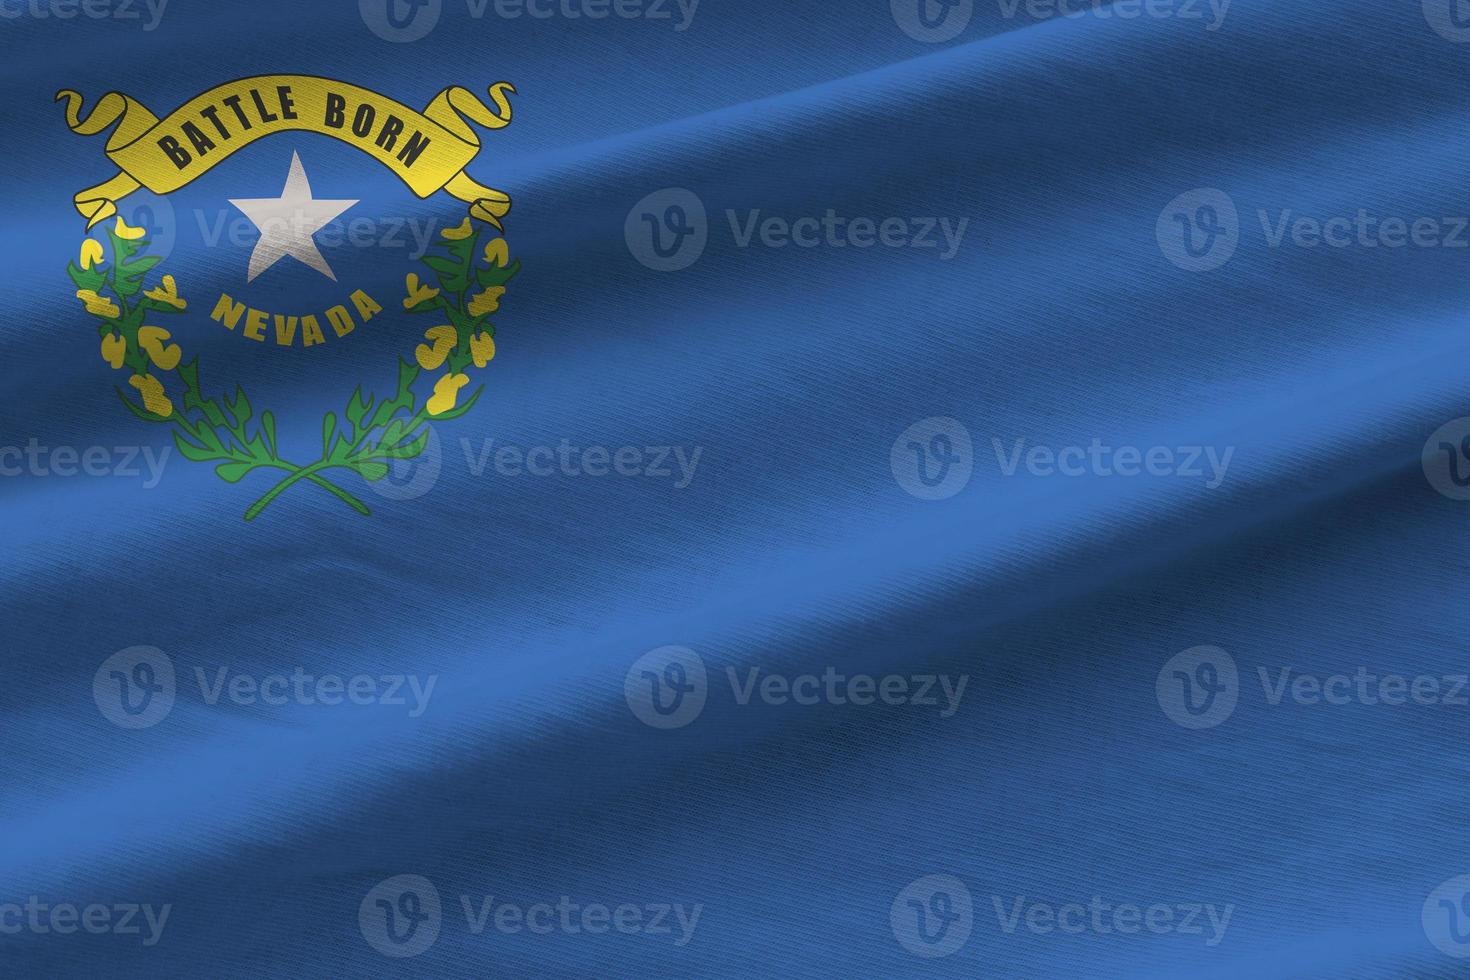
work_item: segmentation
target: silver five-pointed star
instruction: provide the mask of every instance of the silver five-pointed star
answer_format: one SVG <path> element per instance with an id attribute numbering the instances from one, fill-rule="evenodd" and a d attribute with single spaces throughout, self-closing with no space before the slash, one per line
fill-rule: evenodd
<path id="1" fill-rule="evenodd" d="M 271 199 L 231 199 L 230 203 L 244 213 L 260 229 L 260 237 L 251 254 L 247 281 L 251 281 L 288 254 L 336 282 L 335 274 L 316 246 L 312 236 L 329 222 L 359 201 L 355 200 L 315 200 L 298 154 L 294 151 L 287 180 L 281 197 Z"/>

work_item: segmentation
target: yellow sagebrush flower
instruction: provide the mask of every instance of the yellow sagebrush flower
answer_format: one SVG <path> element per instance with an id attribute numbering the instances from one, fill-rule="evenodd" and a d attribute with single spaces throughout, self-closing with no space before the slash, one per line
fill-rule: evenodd
<path id="1" fill-rule="evenodd" d="M 435 370 L 444 363 L 457 340 L 457 333 L 454 327 L 447 324 L 431 328 L 425 332 L 425 337 L 432 345 L 419 344 L 415 352 L 416 360 L 424 370 Z"/>
<path id="2" fill-rule="evenodd" d="M 486 263 L 499 267 L 505 267 L 509 261 L 507 244 L 505 238 L 493 238 L 486 246 L 484 252 L 484 259 Z"/>
<path id="3" fill-rule="evenodd" d="M 93 290 L 77 290 L 76 295 L 84 304 L 88 313 L 108 319 L 116 319 L 121 316 L 121 311 L 112 299 L 100 296 Z"/>
<path id="4" fill-rule="evenodd" d="M 488 332 L 481 332 L 471 337 L 469 344 L 474 363 L 477 368 L 483 368 L 495 355 L 495 345 L 493 337 Z"/>
<path id="5" fill-rule="evenodd" d="M 102 263 L 104 256 L 104 251 L 100 243 L 89 237 L 84 239 L 80 249 L 79 264 L 83 270 L 89 270 Z"/>
<path id="6" fill-rule="evenodd" d="M 134 240 L 141 239 L 146 233 L 145 229 L 133 227 L 126 224 L 120 215 L 116 219 L 114 234 L 119 238 L 126 240 Z"/>
<path id="7" fill-rule="evenodd" d="M 450 373 L 441 377 L 435 384 L 434 393 L 425 405 L 430 416 L 438 416 L 454 408 L 456 404 L 459 389 L 470 383 L 467 375 Z"/>
<path id="8" fill-rule="evenodd" d="M 101 339 L 101 354 L 104 360 L 108 362 L 112 368 L 119 369 L 123 366 L 126 349 L 126 343 L 119 334 L 110 333 Z"/>
<path id="9" fill-rule="evenodd" d="M 187 306 L 187 301 L 178 295 L 176 283 L 172 275 L 163 275 L 160 286 L 146 291 L 145 296 L 156 301 L 173 307 L 179 310 L 184 310 Z"/>
<path id="10" fill-rule="evenodd" d="M 409 273 L 406 279 L 406 284 L 408 296 L 404 301 L 404 309 L 411 309 L 420 303 L 436 298 L 440 293 L 439 289 L 420 284 L 417 274 Z"/>
<path id="11" fill-rule="evenodd" d="M 497 311 L 500 298 L 505 292 L 505 287 L 495 286 L 486 289 L 472 298 L 468 305 L 468 312 L 471 317 L 477 317 L 489 313 Z"/>
<path id="12" fill-rule="evenodd" d="M 129 384 L 138 391 L 142 397 L 146 410 L 161 417 L 169 417 L 174 413 L 173 405 L 160 382 L 150 374 L 132 376 L 129 380 Z"/>
<path id="13" fill-rule="evenodd" d="M 441 231 L 442 237 L 449 240 L 462 240 L 470 237 L 473 233 L 473 229 L 469 218 L 465 217 L 460 225 L 454 228 L 447 228 Z"/>
<path id="14" fill-rule="evenodd" d="M 143 326 L 138 333 L 138 343 L 155 365 L 164 370 L 172 370 L 176 368 L 181 358 L 181 347 L 177 344 L 169 344 L 165 346 L 164 342 L 170 338 L 170 333 L 165 329 L 153 326 Z"/>

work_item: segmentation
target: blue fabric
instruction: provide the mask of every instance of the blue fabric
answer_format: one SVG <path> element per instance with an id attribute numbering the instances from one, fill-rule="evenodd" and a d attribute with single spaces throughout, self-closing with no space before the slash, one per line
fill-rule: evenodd
<path id="1" fill-rule="evenodd" d="M 1465 83 L 1470 51 L 1448 3 L 1234 0 L 1219 21 L 1208 4 L 1070 6 L 1077 17 L 984 0 L 956 5 L 702 2 L 691 17 L 508 17 L 450 0 L 422 40 L 392 42 L 373 4 L 169 2 L 156 22 L 3 2 L 4 198 L 0 446 L 108 450 L 106 475 L 68 475 L 53 454 L 0 480 L 5 682 L 0 689 L 0 974 L 18 977 L 1462 977 L 1470 832 L 1461 676 L 1470 621 L 1458 456 L 1466 398 L 1466 270 Z M 155 481 L 144 461 L 174 447 L 166 428 L 129 415 L 65 269 L 85 232 L 71 195 L 111 176 L 102 139 L 69 133 L 56 91 L 123 92 L 162 115 L 210 87 L 246 75 L 295 72 L 338 78 L 420 107 L 447 85 L 516 84 L 513 124 L 484 138 L 470 174 L 514 198 L 505 237 L 521 266 L 496 315 L 498 352 L 473 411 L 437 425 L 427 490 L 402 466 L 380 487 L 343 475 L 370 518 L 316 487 L 296 486 L 248 524 L 241 513 L 275 481 L 257 473 L 234 485 L 172 451 Z M 275 196 L 298 150 L 317 197 L 361 200 L 351 215 L 455 226 L 465 207 L 444 193 L 419 202 L 383 167 L 328 137 L 295 133 L 254 143 L 145 214 L 191 307 L 166 325 L 215 391 L 238 382 L 279 418 L 280 442 L 307 457 L 356 384 L 383 392 L 430 324 L 402 311 L 412 246 L 323 244 L 339 284 L 289 259 L 246 284 L 253 229 L 209 242 L 231 199 Z M 249 295 L 273 312 L 321 311 L 360 285 L 385 307 L 378 319 L 310 351 L 255 344 L 208 318 L 219 294 Z M 563 445 L 638 452 L 628 475 L 500 467 L 494 453 Z M 107 700 L 164 656 L 175 677 L 166 715 L 137 728 Z M 250 686 L 296 676 L 372 679 L 371 704 L 291 693 L 266 704 Z M 853 243 L 851 219 L 901 219 L 906 243 L 932 218 L 932 247 Z M 659 272 L 653 232 L 667 251 L 683 229 L 705 248 L 683 268 Z M 56 929 L 56 906 L 96 911 L 98 931 Z M 785 244 L 774 216 L 814 245 Z M 934 704 L 911 703 L 927 675 Z"/>

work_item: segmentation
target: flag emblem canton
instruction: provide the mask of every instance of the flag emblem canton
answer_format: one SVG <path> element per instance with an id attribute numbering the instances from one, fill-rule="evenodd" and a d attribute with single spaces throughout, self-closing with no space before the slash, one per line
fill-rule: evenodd
<path id="1" fill-rule="evenodd" d="M 395 463 L 423 455 L 430 438 L 429 422 L 454 419 L 470 411 L 484 389 L 472 387 L 472 372 L 486 368 L 496 354 L 494 316 L 521 263 L 511 258 L 502 223 L 512 204 L 508 195 L 476 181 L 465 171 L 482 146 L 473 124 L 493 131 L 510 124 L 512 85 L 502 82 L 488 87 L 488 103 L 463 87 L 447 87 L 422 111 L 350 83 L 306 75 L 275 75 L 236 80 L 202 93 L 161 119 L 126 94 L 108 92 L 84 116 L 82 95 L 69 89 L 59 93 L 71 131 L 88 137 L 111 129 L 104 152 L 119 172 L 73 196 L 88 231 L 67 271 L 78 300 L 97 325 L 101 358 L 126 381 L 116 386 L 119 399 L 140 421 L 167 426 L 181 455 L 210 466 L 228 484 L 269 473 L 277 481 L 243 513 L 250 522 L 293 486 L 316 486 L 365 516 L 371 512 L 346 479 L 383 480 Z M 328 135 L 374 158 L 421 199 L 444 191 L 467 205 L 461 222 L 438 233 L 433 246 L 404 276 L 402 295 L 378 301 L 362 284 L 342 283 L 340 300 L 319 311 L 280 310 L 251 291 L 258 279 L 282 264 L 299 264 L 338 285 L 340 275 L 318 246 L 317 234 L 360 201 L 318 191 L 299 153 L 294 150 L 278 196 L 229 198 L 229 203 L 258 231 L 238 288 L 197 301 L 164 265 L 145 228 L 131 226 L 118 211 L 118 202 L 141 190 L 165 196 L 189 185 L 242 148 L 268 136 L 295 131 Z M 200 314 L 251 342 L 312 348 L 383 315 L 422 317 L 421 343 L 398 357 L 395 380 L 375 388 L 361 384 L 322 417 L 320 458 L 303 462 L 281 450 L 274 413 L 257 410 L 242 386 L 206 387 L 198 356 L 189 357 L 165 323 Z"/>

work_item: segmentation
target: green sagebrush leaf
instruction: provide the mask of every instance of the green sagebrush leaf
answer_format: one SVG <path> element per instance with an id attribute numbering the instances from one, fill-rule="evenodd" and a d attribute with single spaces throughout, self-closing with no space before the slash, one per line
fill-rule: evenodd
<path id="1" fill-rule="evenodd" d="M 140 277 L 158 264 L 161 260 L 161 256 L 145 256 L 140 258 L 118 265 L 117 270 L 118 275 L 133 279 Z"/>
<path id="2" fill-rule="evenodd" d="M 114 256 L 114 261 L 119 265 L 123 264 L 145 247 L 149 242 L 145 239 L 130 240 L 121 238 L 116 234 L 115 229 L 108 229 L 107 233 Z"/>
<path id="3" fill-rule="evenodd" d="M 177 368 L 177 372 L 188 388 L 192 391 L 198 391 L 198 358 L 196 357 L 181 365 Z"/>
<path id="4" fill-rule="evenodd" d="M 90 290 L 95 291 L 101 288 L 106 282 L 105 276 L 95 269 L 83 270 L 74 263 L 69 263 L 67 270 L 68 275 L 79 290 Z"/>
<path id="5" fill-rule="evenodd" d="M 426 256 L 421 260 L 436 273 L 441 288 L 448 292 L 458 294 L 467 289 L 469 283 L 466 265 L 436 256 Z"/>
<path id="6" fill-rule="evenodd" d="M 201 425 L 197 431 L 197 436 L 202 444 L 211 449 L 217 454 L 225 454 L 224 444 L 217 432 L 209 426 Z"/>
<path id="7" fill-rule="evenodd" d="M 331 453 L 333 437 L 336 433 L 337 419 L 335 413 L 329 411 L 323 419 L 322 442 L 322 450 L 323 458 L 328 458 Z"/>
<path id="8" fill-rule="evenodd" d="M 137 295 L 141 291 L 142 285 L 141 277 L 133 278 L 118 276 L 113 283 L 113 287 L 119 296 L 126 298 Z"/>
<path id="9" fill-rule="evenodd" d="M 478 235 L 473 235 L 464 238 L 452 239 L 441 238 L 435 243 L 444 247 L 453 258 L 456 265 L 466 268 L 471 264 L 471 260 L 478 243 Z"/>
<path id="10" fill-rule="evenodd" d="M 364 400 L 360 384 L 353 394 L 346 409 L 345 415 L 353 427 L 354 436 L 358 434 L 362 428 L 363 420 L 372 404 L 374 398 L 370 395 Z"/>
<path id="11" fill-rule="evenodd" d="M 199 446 L 184 438 L 180 432 L 174 431 L 173 436 L 178 450 L 185 458 L 195 462 L 206 462 L 215 460 L 219 458 L 219 454 L 205 447 Z"/>
<path id="12" fill-rule="evenodd" d="M 199 401 L 198 406 L 204 413 L 209 422 L 215 426 L 228 427 L 228 422 L 223 412 L 212 399 L 204 399 Z"/>
<path id="13" fill-rule="evenodd" d="M 490 267 L 478 269 L 476 273 L 476 279 L 481 287 L 502 286 L 517 274 L 520 268 L 520 261 L 516 260 L 506 267 Z"/>
<path id="14" fill-rule="evenodd" d="M 384 448 L 380 453 L 385 457 L 395 459 L 410 459 L 419 456 L 424 450 L 427 444 L 429 436 L 428 430 L 423 430 L 413 441 L 401 445 Z"/>
<path id="15" fill-rule="evenodd" d="M 261 427 L 266 439 L 269 450 L 272 457 L 278 456 L 278 449 L 275 419 L 271 412 L 267 411 L 262 414 L 261 421 Z"/>
<path id="16" fill-rule="evenodd" d="M 242 387 L 237 385 L 235 398 L 226 405 L 237 426 L 242 426 L 252 418 L 253 410 L 248 398 Z"/>
<path id="17" fill-rule="evenodd" d="M 371 418 L 368 428 L 379 428 L 386 424 L 396 413 L 413 408 L 414 396 L 411 386 L 418 373 L 417 366 L 399 358 L 399 376 L 396 393 L 393 399 L 381 402 Z"/>

